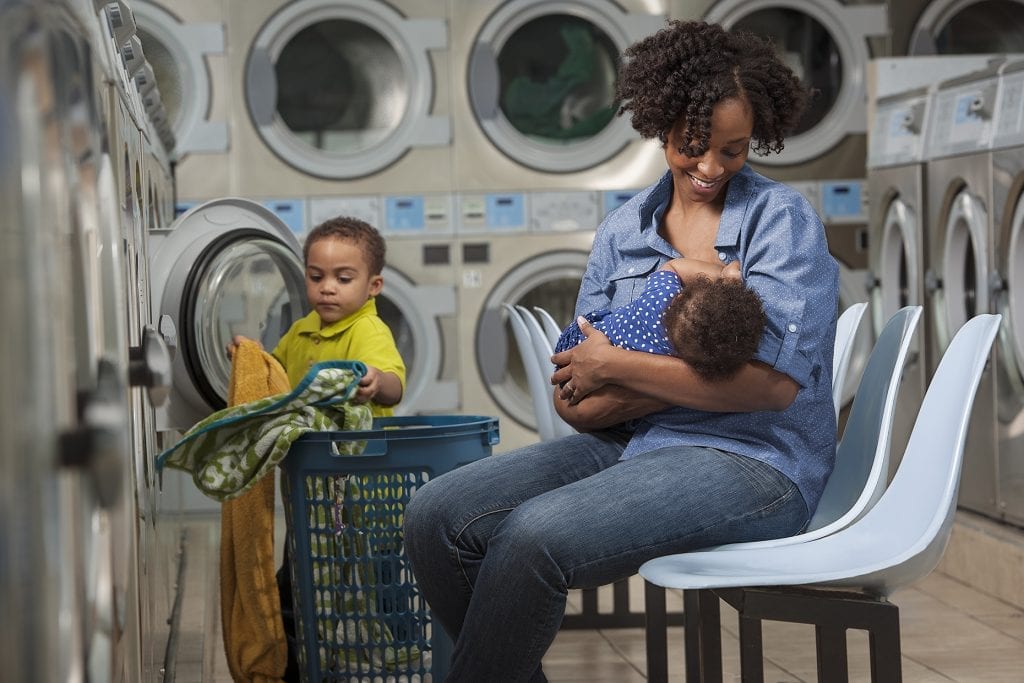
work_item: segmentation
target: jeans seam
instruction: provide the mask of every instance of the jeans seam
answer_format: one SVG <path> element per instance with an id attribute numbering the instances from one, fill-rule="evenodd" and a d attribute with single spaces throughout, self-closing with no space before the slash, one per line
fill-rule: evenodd
<path id="1" fill-rule="evenodd" d="M 467 572 L 464 566 L 459 548 L 459 540 L 465 531 L 476 521 L 490 515 L 503 512 L 510 512 L 516 508 L 514 506 L 507 508 L 499 508 L 478 514 L 469 519 L 459 530 L 452 540 L 452 547 L 455 551 L 456 559 L 459 569 L 466 583 L 472 591 L 473 585 Z"/>

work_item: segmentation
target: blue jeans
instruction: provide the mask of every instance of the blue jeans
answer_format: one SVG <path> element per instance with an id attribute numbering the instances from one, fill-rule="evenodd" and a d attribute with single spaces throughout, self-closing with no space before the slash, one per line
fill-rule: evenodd
<path id="1" fill-rule="evenodd" d="M 619 462 L 627 437 L 613 432 L 575 435 L 483 459 L 437 477 L 415 492 L 405 512 L 404 539 L 417 582 L 434 615 L 456 643 L 448 681 L 474 683 L 545 681 L 540 665 L 562 622 L 568 589 L 600 587 L 635 574 L 642 563 L 656 557 L 725 543 L 769 539 L 793 534 L 805 527 L 809 515 L 797 487 L 771 467 L 749 458 L 704 447 L 665 448 Z"/>

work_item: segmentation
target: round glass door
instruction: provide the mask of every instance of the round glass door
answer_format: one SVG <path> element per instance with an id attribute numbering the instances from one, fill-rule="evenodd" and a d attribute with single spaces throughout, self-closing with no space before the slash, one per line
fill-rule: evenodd
<path id="1" fill-rule="evenodd" d="M 301 262 L 289 247 L 253 232 L 237 231 L 221 241 L 213 243 L 196 264 L 186 285 L 181 304 L 180 348 L 195 386 L 211 406 L 218 409 L 225 407 L 231 367 L 224 350 L 236 334 L 260 341 L 265 349 L 272 350 L 292 323 L 306 314 L 305 282 L 295 276 L 304 272 Z"/>
<path id="2" fill-rule="evenodd" d="M 880 282 L 875 291 L 874 328 L 877 336 L 891 317 L 900 309 L 909 305 L 919 305 L 923 299 L 919 286 L 920 270 L 920 252 L 917 242 L 918 227 L 917 216 L 913 209 L 897 197 L 890 202 L 884 220 L 879 248 L 879 263 L 877 276 Z"/>
<path id="3" fill-rule="evenodd" d="M 767 165 L 788 165 L 807 161 L 825 154 L 851 133 L 865 132 L 865 99 L 864 71 L 870 57 L 866 41 L 869 36 L 884 35 L 887 29 L 884 13 L 856 14 L 866 8 L 818 0 L 723 0 L 709 10 L 706 19 L 728 27 L 746 30 L 770 39 L 783 59 L 805 84 L 819 93 L 810 102 L 795 132 L 787 138 L 785 148 L 780 154 L 753 155 L 750 160 Z"/>
<path id="4" fill-rule="evenodd" d="M 1024 3 L 1020 0 L 941 0 L 932 2 L 921 16 L 914 33 L 910 54 L 918 55 L 941 54 L 949 55 L 1024 52 Z"/>
<path id="5" fill-rule="evenodd" d="M 412 146 L 447 144 L 450 134 L 447 120 L 428 117 L 433 97 L 434 76 L 426 52 L 445 45 L 446 28 L 443 22 L 409 21 L 383 3 L 330 0 L 303 0 L 287 5 L 267 23 L 254 42 L 247 61 L 246 96 L 251 117 L 265 143 L 287 163 L 314 176 L 337 179 L 359 177 L 386 168 Z"/>
<path id="6" fill-rule="evenodd" d="M 1008 253 L 1006 254 L 1007 272 L 1006 294 L 999 312 L 1003 314 L 1003 328 L 1000 336 L 1007 365 L 1016 369 L 1016 373 L 1010 379 L 1020 391 L 1024 394 L 1024 196 L 1018 196 L 1013 215 Z"/>
<path id="7" fill-rule="evenodd" d="M 988 242 L 987 231 L 988 222 L 986 208 L 964 189 L 953 200 L 946 223 L 946 236 L 942 259 L 942 295 L 936 298 L 937 308 L 935 326 L 940 353 L 945 350 L 954 334 L 972 317 L 989 311 L 988 285 L 989 275 L 986 255 Z"/>
<path id="8" fill-rule="evenodd" d="M 502 153 L 520 164 L 543 172 L 567 172 L 585 170 L 613 157 L 636 136 L 626 120 L 615 116 L 619 104 L 614 95 L 620 53 L 642 35 L 633 35 L 621 10 L 606 3 L 515 1 L 506 3 L 488 19 L 477 36 L 470 58 L 468 85 L 474 113 L 481 128 Z M 652 14 L 650 26 L 643 26 L 645 34 L 662 27 L 662 18 Z"/>
<path id="9" fill-rule="evenodd" d="M 532 311 L 535 306 L 543 308 L 549 312 L 558 325 L 565 325 L 573 319 L 576 301 L 588 258 L 587 252 L 554 252 L 526 261 L 507 273 L 488 295 L 478 322 L 475 340 L 478 367 L 483 383 L 497 404 L 513 419 L 529 429 L 538 429 L 525 370 L 518 351 L 513 332 L 502 304 L 522 305 Z"/>

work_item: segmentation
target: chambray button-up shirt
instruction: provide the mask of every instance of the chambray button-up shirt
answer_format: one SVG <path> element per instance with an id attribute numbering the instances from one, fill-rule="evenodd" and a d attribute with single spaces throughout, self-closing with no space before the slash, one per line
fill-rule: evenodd
<path id="1" fill-rule="evenodd" d="M 836 423 L 831 388 L 832 357 L 838 301 L 838 266 L 829 252 L 822 223 L 806 199 L 794 189 L 764 177 L 746 166 L 730 180 L 715 245 L 723 264 L 739 259 L 744 281 L 761 296 L 768 322 L 755 358 L 792 377 L 801 386 L 796 398 L 787 410 L 743 413 L 724 413 L 674 407 L 635 421 L 635 433 L 622 455 L 623 459 L 664 447 L 691 445 L 707 446 L 758 459 L 776 468 L 797 485 L 812 515 L 834 463 Z M 672 191 L 672 176 L 668 174 L 608 215 L 599 227 L 577 301 L 576 314 L 621 307 L 637 298 L 644 288 L 646 277 L 671 258 L 683 256 L 657 233 Z"/>

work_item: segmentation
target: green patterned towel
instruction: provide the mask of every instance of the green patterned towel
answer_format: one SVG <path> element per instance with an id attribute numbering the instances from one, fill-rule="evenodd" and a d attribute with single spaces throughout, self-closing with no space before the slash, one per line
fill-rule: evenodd
<path id="1" fill-rule="evenodd" d="M 240 495 L 271 471 L 286 455 L 293 441 L 309 431 L 348 431 L 369 429 L 372 425 L 372 416 L 368 405 L 349 403 L 366 371 L 363 363 L 356 361 L 328 361 L 315 364 L 291 393 L 272 396 L 218 411 L 195 425 L 173 446 L 157 457 L 157 468 L 170 467 L 191 473 L 196 486 L 205 495 L 217 501 L 223 501 Z M 359 453 L 363 446 L 361 442 L 342 443 L 345 455 Z"/>

